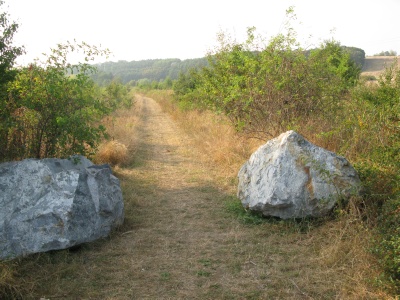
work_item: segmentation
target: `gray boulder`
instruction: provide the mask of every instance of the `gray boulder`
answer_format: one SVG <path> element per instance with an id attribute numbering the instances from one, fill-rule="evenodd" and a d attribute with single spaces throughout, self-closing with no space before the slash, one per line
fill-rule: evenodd
<path id="1" fill-rule="evenodd" d="M 361 185 L 360 180 L 355 170 L 346 159 L 307 141 L 300 135 L 293 131 L 289 131 L 269 141 L 258 149 L 242 167 L 239 172 L 238 196 L 245 208 L 259 212 L 266 216 L 273 216 L 285 219 L 291 218 L 318 217 L 328 214 L 340 198 L 345 198 L 359 194 Z"/>
<path id="2" fill-rule="evenodd" d="M 113 176 L 109 165 L 95 165 L 83 156 L 75 156 L 70 159 L 28 159 L 18 162 L 9 162 L 0 164 L 0 259 L 7 259 L 34 253 L 67 248 L 107 236 L 113 228 L 123 223 L 124 215 L 124 208 L 119 180 Z"/>

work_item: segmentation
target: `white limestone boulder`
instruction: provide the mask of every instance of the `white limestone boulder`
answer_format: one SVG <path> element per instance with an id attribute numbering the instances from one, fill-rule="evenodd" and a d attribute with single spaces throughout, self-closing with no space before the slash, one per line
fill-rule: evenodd
<path id="1" fill-rule="evenodd" d="M 76 156 L 70 159 L 45 159 L 41 160 L 29 159 L 17 162 L 9 162 L 0 164 L 0 259 L 7 259 L 34 253 L 67 248 L 107 236 L 113 228 L 123 223 L 124 215 L 124 207 L 119 180 L 113 176 L 109 165 L 95 165 L 83 156 Z"/>
<path id="2" fill-rule="evenodd" d="M 360 180 L 355 170 L 346 159 L 307 141 L 299 134 L 293 131 L 289 131 L 269 141 L 258 149 L 242 167 L 239 172 L 238 196 L 244 207 L 256 212 L 260 212 L 265 216 L 273 216 L 285 219 L 323 216 L 330 212 L 339 199 L 345 199 L 353 195 L 359 194 L 361 185 Z"/>

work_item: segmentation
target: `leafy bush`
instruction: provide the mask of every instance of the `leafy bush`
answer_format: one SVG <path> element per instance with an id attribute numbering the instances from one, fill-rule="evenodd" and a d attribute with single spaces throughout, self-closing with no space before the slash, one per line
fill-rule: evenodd
<path id="1" fill-rule="evenodd" d="M 374 251 L 378 256 L 385 271 L 385 275 L 400 291 L 400 262 L 399 258 L 400 244 L 400 152 L 400 71 L 395 61 L 392 66 L 388 66 L 378 79 L 378 84 L 374 85 L 362 83 L 358 85 L 352 90 L 351 95 L 345 102 L 343 110 L 334 129 L 328 137 L 338 145 L 337 150 L 354 162 L 354 166 L 359 174 L 365 189 L 363 205 L 367 207 L 359 207 L 368 213 L 370 223 L 376 224 L 379 237 L 376 242 Z"/>
<path id="2" fill-rule="evenodd" d="M 378 79 L 373 75 L 361 75 L 361 79 L 363 79 L 365 81 L 374 81 Z"/>
<path id="3" fill-rule="evenodd" d="M 43 64 L 36 62 L 27 67 L 20 69 L 14 81 L 9 83 L 8 88 L 9 96 L 3 114 L 6 118 L 1 122 L 0 133 L 0 160 L 7 160 L 20 159 L 30 157 L 40 158 L 47 157 L 61 157 L 79 153 L 86 155 L 90 155 L 100 139 L 104 134 L 104 128 L 95 124 L 103 115 L 111 110 L 113 106 L 106 102 L 101 100 L 101 95 L 93 82 L 88 75 L 96 70 L 87 63 L 81 63 L 74 65 L 67 63 L 67 55 L 77 49 L 83 50 L 86 55 L 85 60 L 89 61 L 94 55 L 103 55 L 108 52 L 86 44 L 74 45 L 69 43 L 65 45 L 60 45 L 47 56 L 47 61 Z"/>
<path id="4" fill-rule="evenodd" d="M 347 52 L 349 53 L 350 57 L 355 64 L 361 68 L 364 66 L 365 60 L 365 51 L 359 48 L 353 47 L 344 47 Z"/>
<path id="5" fill-rule="evenodd" d="M 0 104 L 0 117 L 4 106 L 5 102 L 4 102 L 7 83 L 13 80 L 16 74 L 16 70 L 13 68 L 14 66 L 15 59 L 19 56 L 25 52 L 23 47 L 14 46 L 13 43 L 14 34 L 16 34 L 19 26 L 16 22 L 10 21 L 10 17 L 9 14 L 1 9 L 4 4 L 4 0 L 0 0 L 0 64 L 0 97 L 1 95 Z"/>
<path id="6" fill-rule="evenodd" d="M 115 109 L 122 106 L 126 108 L 130 108 L 133 104 L 133 100 L 129 93 L 130 89 L 127 85 L 123 85 L 119 80 L 115 79 L 114 78 L 104 89 L 105 93 L 104 98 L 107 101 L 108 105 L 109 105 Z"/>
<path id="7" fill-rule="evenodd" d="M 255 28 L 248 28 L 246 43 L 231 42 L 228 37 L 221 32 L 219 39 L 220 46 L 215 52 L 209 55 L 209 66 L 204 68 L 200 71 L 181 76 L 175 85 L 175 93 L 180 101 L 188 99 L 200 106 L 209 108 L 227 115 L 238 130 L 253 136 L 264 138 L 271 138 L 284 131 L 296 128 L 304 119 L 315 118 L 326 120 L 332 117 L 334 112 L 340 107 L 340 101 L 348 89 L 356 83 L 361 69 L 351 60 L 348 53 L 336 41 L 328 41 L 319 48 L 309 53 L 300 48 L 296 41 L 294 31 L 289 29 L 286 35 L 281 34 L 272 39 L 267 46 L 262 47 L 256 42 L 255 33 Z"/>
<path id="8" fill-rule="evenodd" d="M 376 109 L 377 123 L 381 123 L 381 129 L 378 133 L 380 142 L 372 152 L 371 160 L 381 168 L 385 173 L 382 181 L 377 184 L 376 190 L 384 188 L 383 192 L 387 199 L 383 205 L 382 213 L 379 219 L 379 229 L 382 237 L 378 244 L 376 249 L 387 275 L 397 288 L 397 292 L 400 292 L 400 70 L 396 60 L 391 66 L 387 67 L 385 71 L 378 80 L 379 84 L 378 87 L 372 89 L 366 98 L 368 102 L 372 103 Z"/>

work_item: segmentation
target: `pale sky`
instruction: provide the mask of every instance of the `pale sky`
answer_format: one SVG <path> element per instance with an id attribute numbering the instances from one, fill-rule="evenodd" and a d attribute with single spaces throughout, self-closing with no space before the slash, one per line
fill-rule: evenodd
<path id="1" fill-rule="evenodd" d="M 24 45 L 28 54 L 18 60 L 21 65 L 32 62 L 34 58 L 40 57 L 43 52 L 47 53 L 59 43 L 76 40 L 109 48 L 113 53 L 109 61 L 166 58 L 197 58 L 205 56 L 209 50 L 217 46 L 216 34 L 220 31 L 226 31 L 242 42 L 248 27 L 255 26 L 259 34 L 267 39 L 282 32 L 287 7 L 293 6 L 298 20 L 292 24 L 299 35 L 298 40 L 303 43 L 303 47 L 311 48 L 319 45 L 324 40 L 333 38 L 343 45 L 361 48 L 369 55 L 388 50 L 393 50 L 400 54 L 400 0 L 338 0 L 334 1 L 310 0 L 244 0 L 240 1 L 232 0 L 106 0 L 5 0 L 3 7 L 10 14 L 10 18 L 21 26 L 14 40 L 15 45 Z"/>

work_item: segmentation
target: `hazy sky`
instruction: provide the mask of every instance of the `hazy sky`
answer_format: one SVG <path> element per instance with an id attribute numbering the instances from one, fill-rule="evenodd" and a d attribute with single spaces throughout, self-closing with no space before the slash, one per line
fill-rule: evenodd
<path id="1" fill-rule="evenodd" d="M 217 45 L 216 36 L 219 31 L 228 31 L 241 42 L 248 26 L 255 26 L 259 34 L 268 39 L 282 31 L 287 8 L 294 5 L 297 21 L 292 24 L 299 35 L 298 39 L 306 47 L 318 46 L 321 41 L 332 38 L 339 41 L 342 45 L 363 48 L 369 56 L 384 50 L 393 50 L 400 54 L 400 0 L 339 0 L 333 1 L 311 0 L 244 0 L 240 1 L 232 0 L 106 0 L 5 0 L 3 7 L 20 26 L 18 33 L 14 40 L 16 44 L 25 46 L 28 55 L 18 60 L 23 64 L 28 63 L 61 42 L 76 40 L 109 48 L 113 53 L 109 60 L 136 60 L 162 58 L 178 58 L 182 59 L 203 57 L 211 49 Z"/>

